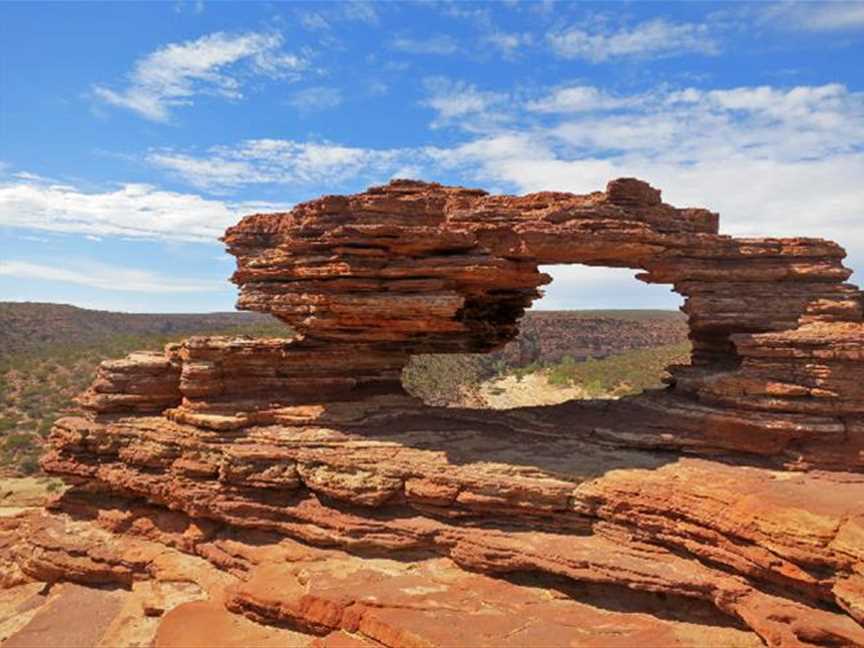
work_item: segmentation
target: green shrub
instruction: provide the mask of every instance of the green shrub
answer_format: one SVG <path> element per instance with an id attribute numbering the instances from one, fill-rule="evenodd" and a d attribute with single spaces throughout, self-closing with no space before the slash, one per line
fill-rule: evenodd
<path id="1" fill-rule="evenodd" d="M 21 472 L 26 475 L 31 475 L 39 471 L 40 469 L 37 456 L 27 456 L 19 462 L 18 467 Z"/>
<path id="2" fill-rule="evenodd" d="M 40 421 L 37 428 L 37 433 L 43 437 L 47 437 L 50 433 L 53 426 L 54 416 L 49 418 L 45 418 Z"/>
<path id="3" fill-rule="evenodd" d="M 602 359 L 587 358 L 584 362 L 577 362 L 572 358 L 566 357 L 559 363 L 548 367 L 546 371 L 547 378 L 551 384 L 559 386 L 580 385 L 589 397 L 603 397 L 620 396 L 639 393 L 647 389 L 663 387 L 661 378 L 667 366 L 678 363 L 688 363 L 690 348 L 689 341 L 684 343 L 632 350 Z"/>
<path id="4" fill-rule="evenodd" d="M 4 450 L 8 452 L 18 452 L 30 449 L 35 446 L 33 437 L 31 434 L 23 433 L 15 433 L 7 436 L 4 441 Z"/>
<path id="5" fill-rule="evenodd" d="M 539 371 L 543 369 L 543 365 L 538 362 L 533 362 L 528 365 L 523 367 L 513 369 L 512 374 L 516 377 L 517 381 L 521 381 L 524 377 L 532 373 Z"/>
<path id="6" fill-rule="evenodd" d="M 562 387 L 570 386 L 573 382 L 574 378 L 572 372 L 565 367 L 559 367 L 561 366 L 550 369 L 547 373 L 547 377 L 549 384 Z"/>
<path id="7" fill-rule="evenodd" d="M 477 354 L 435 354 L 413 356 L 402 372 L 402 384 L 409 393 L 421 399 L 427 404 L 441 406 L 459 402 L 463 388 L 477 385 L 494 374 L 488 356 Z"/>

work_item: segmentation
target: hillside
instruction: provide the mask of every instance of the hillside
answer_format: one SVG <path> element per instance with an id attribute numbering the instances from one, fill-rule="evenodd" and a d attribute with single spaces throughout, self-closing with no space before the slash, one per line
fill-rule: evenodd
<path id="1" fill-rule="evenodd" d="M 493 360 L 515 368 L 535 363 L 556 363 L 568 358 L 579 361 L 589 358 L 598 359 L 636 349 L 642 349 L 678 343 L 687 338 L 686 316 L 676 311 L 646 310 L 604 310 L 600 311 L 547 311 L 529 312 L 520 323 L 520 333 L 518 338 L 500 350 L 490 354 Z"/>
<path id="2" fill-rule="evenodd" d="M 83 390 L 91 381 L 97 366 L 102 360 L 119 357 L 138 349 L 160 349 L 166 344 L 194 334 L 237 334 L 283 336 L 291 330 L 269 316 L 250 313 L 175 314 L 131 314 L 89 310 L 66 305 L 54 304 L 2 302 L 0 306 L 0 474 L 29 474 L 38 471 L 37 459 L 43 440 L 50 430 L 54 420 L 72 406 L 72 398 Z"/>
<path id="3" fill-rule="evenodd" d="M 0 360 L 6 356 L 34 351 L 57 344 L 78 345 L 98 343 L 116 335 L 172 335 L 236 326 L 275 323 L 271 316 L 255 313 L 235 312 L 192 314 L 150 314 L 124 313 L 84 309 L 69 305 L 62 304 L 27 302 L 0 302 Z"/>

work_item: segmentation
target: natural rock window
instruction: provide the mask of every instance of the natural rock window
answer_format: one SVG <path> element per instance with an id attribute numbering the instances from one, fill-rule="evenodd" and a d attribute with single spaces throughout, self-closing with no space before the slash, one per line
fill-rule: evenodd
<path id="1" fill-rule="evenodd" d="M 545 266 L 540 269 L 555 279 L 543 288 L 544 294 L 520 320 L 518 336 L 500 348 L 485 354 L 433 354 L 413 356 L 403 371 L 403 387 L 428 405 L 496 409 L 556 404 L 573 399 L 616 399 L 663 387 L 669 376 L 667 366 L 688 363 L 691 349 L 686 316 L 678 310 L 683 302 L 668 286 L 645 285 L 633 278 L 633 271 L 577 265 Z M 630 299 L 635 307 L 631 309 L 608 308 Z"/>
<path id="2" fill-rule="evenodd" d="M 571 610 L 578 593 L 539 599 L 521 588 L 515 577 L 553 577 L 598 588 L 598 600 L 639 591 L 627 600 L 643 609 L 665 611 L 669 597 L 698 603 L 676 607 L 690 627 L 699 626 L 696 645 L 864 645 L 864 499 L 860 475 L 864 470 L 864 305 L 837 244 L 819 239 L 739 239 L 719 234 L 717 215 L 703 209 L 678 209 L 662 202 L 659 191 L 636 179 L 620 179 L 586 196 L 549 192 L 518 197 L 402 180 L 352 196 L 327 196 L 295 207 L 290 213 L 249 215 L 223 238 L 236 259 L 241 308 L 274 314 L 298 333 L 283 338 L 193 337 L 164 351 L 103 363 L 95 382 L 80 398 L 84 413 L 56 421 L 42 466 L 72 485 L 54 506 L 69 517 L 36 517 L 0 532 L 22 572 L 46 582 L 66 578 L 128 586 L 157 572 L 174 574 L 182 562 L 163 564 L 169 546 L 198 556 L 239 577 L 237 585 L 201 604 L 210 613 L 232 613 L 337 639 L 346 631 L 386 645 L 447 643 L 428 631 L 432 617 L 405 624 L 405 615 L 434 611 L 437 628 L 466 628 L 466 645 L 544 644 L 550 622 L 562 644 L 583 641 L 585 631 L 612 618 Z M 691 348 L 690 364 L 671 367 L 669 387 L 614 401 L 574 400 L 557 405 L 501 411 L 426 406 L 402 388 L 402 371 L 414 355 L 488 353 L 514 339 L 525 312 L 549 279 L 539 265 L 575 264 L 632 269 L 643 282 L 671 286 L 683 297 Z M 673 645 L 683 629 L 645 614 L 646 625 L 627 640 Z M 97 524 L 116 534 L 137 534 L 150 544 L 119 552 L 92 528 Z M 513 639 L 514 623 L 542 633 Z M 489 607 L 499 594 L 521 607 Z M 327 552 L 291 544 L 286 538 L 328 547 Z M 484 624 L 460 612 L 483 609 Z M 179 607 L 174 628 L 186 622 Z"/>

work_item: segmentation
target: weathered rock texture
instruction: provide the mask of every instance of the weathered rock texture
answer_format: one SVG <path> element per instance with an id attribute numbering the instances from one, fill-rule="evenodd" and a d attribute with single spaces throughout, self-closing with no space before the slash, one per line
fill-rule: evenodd
<path id="1" fill-rule="evenodd" d="M 182 633 L 227 613 L 321 637 L 317 645 L 752 645 L 864 645 L 864 330 L 861 293 L 848 283 L 839 245 L 815 239 L 736 239 L 717 234 L 717 215 L 700 209 L 677 209 L 662 203 L 658 190 L 626 178 L 588 197 L 548 192 L 517 198 L 401 180 L 356 196 L 320 198 L 285 214 L 249 216 L 225 234 L 229 251 L 237 257 L 241 307 L 275 314 L 300 333 L 291 339 L 191 338 L 160 355 L 138 354 L 105 365 L 81 401 L 88 414 L 58 420 L 43 467 L 77 485 L 57 503 L 66 514 L 200 556 L 240 580 L 230 593 L 180 607 L 165 616 L 156 645 L 182 645 Z M 520 317 L 547 279 L 538 264 L 579 263 L 639 269 L 644 281 L 670 284 L 683 295 L 694 349 L 690 366 L 673 367 L 669 389 L 612 402 L 585 402 L 498 412 L 427 408 L 402 392 L 399 372 L 412 354 L 489 351 L 514 338 Z M 36 532 L 11 541 L 23 579 L 133 582 L 151 569 L 96 545 L 81 549 Z M 339 551 L 308 569 L 283 551 L 286 537 Z M 255 561 L 238 548 L 244 541 L 275 555 Z M 270 540 L 248 541 L 258 531 L 274 534 Z M 412 570 L 376 562 L 382 555 Z"/>

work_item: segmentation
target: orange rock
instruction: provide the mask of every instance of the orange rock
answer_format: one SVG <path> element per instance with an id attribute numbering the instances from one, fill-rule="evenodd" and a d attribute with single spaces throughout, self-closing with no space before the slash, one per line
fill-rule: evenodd
<path id="1" fill-rule="evenodd" d="M 516 197 L 400 180 L 353 196 L 326 196 L 282 214 L 249 216 L 227 231 L 224 240 L 236 259 L 241 308 L 273 313 L 299 332 L 291 338 L 194 337 L 154 354 L 104 363 L 93 386 L 81 398 L 85 415 L 58 420 L 42 467 L 77 484 L 55 506 L 71 516 L 203 557 L 239 581 L 221 594 L 230 610 L 260 623 L 289 625 L 320 645 L 426 646 L 431 645 L 750 645 L 757 637 L 771 645 L 863 645 L 861 579 L 864 574 L 864 329 L 861 291 L 848 283 L 842 247 L 819 239 L 739 239 L 719 235 L 716 214 L 662 204 L 659 191 L 635 179 L 621 179 L 588 196 L 548 192 Z M 519 319 L 548 279 L 537 267 L 554 262 L 634 268 L 643 281 L 670 284 L 683 295 L 693 349 L 691 365 L 670 368 L 670 388 L 612 402 L 583 402 L 497 412 L 426 407 L 402 391 L 399 374 L 412 354 L 490 351 L 515 338 Z M 131 584 L 150 578 L 156 566 L 149 543 L 121 553 L 65 537 L 54 520 L 5 549 L 23 577 Z M 156 645 L 175 645 L 185 637 L 207 642 L 219 628 L 232 641 L 271 641 L 258 627 L 242 626 L 216 599 L 167 611 Z M 651 605 L 646 614 L 616 614 L 580 601 L 581 589 Z M 319 549 L 284 553 L 288 537 L 365 556 L 337 558 Z M 540 593 L 510 582 L 528 573 L 545 580 Z M 669 619 L 660 597 L 671 597 L 684 618 Z M 403 562 L 384 565 L 382 554 Z"/>

